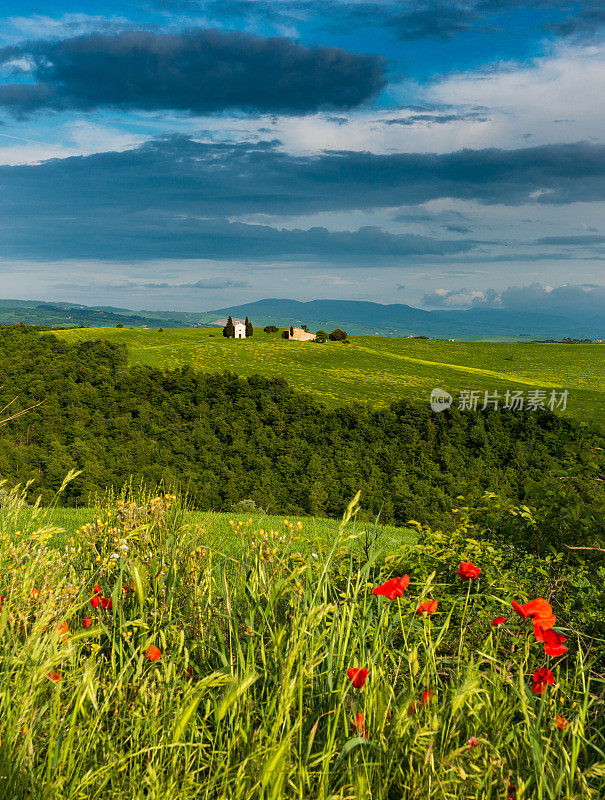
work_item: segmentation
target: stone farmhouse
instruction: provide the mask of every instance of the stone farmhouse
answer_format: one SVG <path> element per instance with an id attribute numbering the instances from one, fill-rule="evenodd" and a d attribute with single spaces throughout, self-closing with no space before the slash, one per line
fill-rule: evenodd
<path id="1" fill-rule="evenodd" d="M 301 341 L 313 341 L 316 339 L 316 335 L 304 330 L 303 328 L 297 327 L 292 327 L 289 329 L 287 329 L 282 332 L 282 339 Z"/>

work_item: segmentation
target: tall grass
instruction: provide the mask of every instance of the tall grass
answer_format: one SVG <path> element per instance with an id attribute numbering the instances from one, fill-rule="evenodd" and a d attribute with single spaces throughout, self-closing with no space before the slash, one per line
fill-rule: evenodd
<path id="1" fill-rule="evenodd" d="M 333 547 L 319 557 L 297 555 L 279 531 L 241 529 L 242 547 L 237 556 L 221 555 L 207 545 L 202 528 L 185 521 L 178 498 L 171 496 L 124 501 L 105 509 L 60 551 L 49 547 L 50 528 L 31 515 L 29 527 L 15 528 L 14 516 L 23 514 L 21 493 L 13 491 L 0 510 L 0 592 L 5 596 L 0 617 L 0 798 L 209 798 L 320 798 L 517 799 L 598 798 L 605 796 L 603 686 L 569 636 L 570 651 L 560 660 L 549 659 L 556 681 L 540 696 L 532 691 L 531 674 L 546 662 L 543 651 L 519 618 L 493 628 L 485 608 L 509 603 L 511 587 L 484 577 L 464 583 L 453 573 L 450 585 L 413 578 L 404 596 L 392 600 L 372 595 L 372 588 L 391 576 L 380 549 L 372 541 L 359 557 L 359 543 L 349 529 L 356 505 L 351 503 Z M 362 689 L 355 688 L 346 671 L 363 666 L 370 671 Z M 440 601 L 437 614 L 418 616 L 416 607 L 429 598 Z M 556 726 L 558 714 L 569 721 L 563 730 Z"/>

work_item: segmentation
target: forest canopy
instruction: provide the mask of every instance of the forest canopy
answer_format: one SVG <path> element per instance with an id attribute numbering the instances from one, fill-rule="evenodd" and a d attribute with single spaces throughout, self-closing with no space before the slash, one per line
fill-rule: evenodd
<path id="1" fill-rule="evenodd" d="M 0 478 L 24 483 L 32 478 L 31 496 L 49 502 L 70 468 L 83 471 L 67 488 L 62 503 L 83 505 L 108 486 L 120 486 L 130 478 L 150 484 L 180 485 L 198 508 L 228 509 L 246 497 L 267 510 L 281 513 L 338 516 L 360 488 L 365 514 L 401 524 L 411 519 L 444 525 L 459 496 L 479 500 L 486 490 L 517 500 L 524 499 L 527 482 L 562 473 L 586 460 L 592 444 L 590 432 L 547 411 L 519 412 L 449 410 L 438 414 L 426 407 L 398 400 L 380 411 L 361 404 L 331 410 L 309 395 L 294 390 L 284 380 L 259 376 L 243 378 L 231 373 L 203 374 L 186 367 L 170 371 L 128 365 L 126 348 L 103 340 L 66 344 L 53 335 L 17 326 L 0 328 L 0 402 L 3 406 L 17 396 L 13 412 L 43 402 L 19 419 L 0 428 Z"/>

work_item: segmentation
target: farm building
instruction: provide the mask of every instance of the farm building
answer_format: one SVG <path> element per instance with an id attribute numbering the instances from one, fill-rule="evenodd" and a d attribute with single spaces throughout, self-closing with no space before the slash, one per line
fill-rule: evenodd
<path id="1" fill-rule="evenodd" d="M 234 323 L 234 328 L 235 332 L 234 334 L 234 338 L 246 338 L 246 327 L 244 323 L 238 321 Z"/>
<path id="2" fill-rule="evenodd" d="M 297 327 L 292 327 L 289 329 L 287 329 L 282 332 L 282 338 L 287 339 L 299 341 L 312 341 L 316 339 L 316 335 L 304 330 L 303 328 Z"/>

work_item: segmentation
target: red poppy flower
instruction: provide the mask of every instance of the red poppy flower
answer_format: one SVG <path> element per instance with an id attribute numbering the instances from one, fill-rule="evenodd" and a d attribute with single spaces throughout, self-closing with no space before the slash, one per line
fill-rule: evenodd
<path id="1" fill-rule="evenodd" d="M 89 628 L 91 626 L 92 622 L 92 621 L 91 617 L 87 617 L 83 619 L 83 623 L 82 623 L 85 628 Z"/>
<path id="2" fill-rule="evenodd" d="M 428 691 L 426 690 L 423 691 L 421 696 L 422 700 L 422 704 L 426 706 L 429 703 L 433 696 L 433 691 L 434 690 L 430 689 Z"/>
<path id="3" fill-rule="evenodd" d="M 5 596 L 0 594 L 0 611 L 1 611 L 5 600 Z"/>
<path id="4" fill-rule="evenodd" d="M 352 725 L 359 735 L 367 739 L 369 738 L 369 733 L 365 724 L 365 719 L 362 713 L 358 712 Z"/>
<path id="5" fill-rule="evenodd" d="M 493 618 L 495 619 L 491 622 L 491 626 L 498 626 L 506 622 L 506 618 L 500 616 L 500 617 Z"/>
<path id="6" fill-rule="evenodd" d="M 402 578 L 392 578 L 382 585 L 375 588 L 372 593 L 374 595 L 381 595 L 386 597 L 391 600 L 402 596 L 410 581 L 409 577 L 406 573 Z"/>
<path id="7" fill-rule="evenodd" d="M 473 746 L 477 746 L 480 744 L 479 743 L 476 737 L 473 736 L 468 739 L 468 749 L 471 750 Z"/>
<path id="8" fill-rule="evenodd" d="M 105 610 L 111 610 L 112 608 L 112 599 L 110 598 L 101 598 L 100 603 L 101 603 L 101 607 Z"/>
<path id="9" fill-rule="evenodd" d="M 548 668 L 542 667 L 535 672 L 533 676 L 533 691 L 537 694 L 542 695 L 547 685 L 554 685 L 554 675 Z"/>
<path id="10" fill-rule="evenodd" d="M 545 630 L 553 627 L 557 618 L 552 613 L 552 607 L 547 601 L 541 598 L 538 598 L 522 605 L 513 600 L 512 605 L 516 613 L 523 619 L 532 619 L 535 624 L 539 624 L 541 628 Z"/>
<path id="11" fill-rule="evenodd" d="M 433 614 L 437 609 L 438 605 L 438 601 L 434 600 L 435 601 L 428 601 L 421 603 L 416 612 L 421 616 L 424 611 L 429 615 Z"/>
<path id="12" fill-rule="evenodd" d="M 544 630 L 540 624 L 534 624 L 534 633 L 537 640 L 543 642 L 545 647 L 545 653 L 550 656 L 556 657 L 564 654 L 569 649 L 562 643 L 566 641 L 566 637 L 556 632 L 552 629 L 548 629 Z"/>
<path id="13" fill-rule="evenodd" d="M 358 689 L 362 688 L 366 680 L 369 673 L 369 669 L 365 668 L 351 668 L 347 669 L 347 674 L 354 687 Z"/>
<path id="14" fill-rule="evenodd" d="M 558 715 L 556 719 L 557 727 L 561 730 L 563 730 L 567 728 L 569 724 L 568 720 L 565 717 Z"/>
<path id="15" fill-rule="evenodd" d="M 59 635 L 64 642 L 67 638 L 69 633 L 69 630 L 66 622 L 63 622 L 57 629 Z"/>
<path id="16" fill-rule="evenodd" d="M 462 580 L 466 580 L 473 579 L 477 578 L 481 571 L 481 569 L 470 562 L 461 561 L 459 569 L 456 574 L 460 576 Z"/>
<path id="17" fill-rule="evenodd" d="M 51 672 L 46 673 L 46 678 L 49 680 L 56 681 L 54 682 L 63 680 L 63 677 L 59 674 L 57 670 L 53 670 L 51 674 Z"/>
<path id="18" fill-rule="evenodd" d="M 91 606 L 95 609 L 97 609 L 100 604 L 101 600 L 98 596 L 95 596 L 90 599 Z"/>
<path id="19" fill-rule="evenodd" d="M 94 587 L 94 591 L 96 595 L 100 595 L 101 593 L 101 589 L 98 583 L 99 582 L 97 582 Z"/>
<path id="20" fill-rule="evenodd" d="M 41 593 L 40 590 L 36 589 L 33 589 L 32 592 L 32 596 L 33 598 L 37 598 L 40 594 Z"/>
<path id="21" fill-rule="evenodd" d="M 145 652 L 146 658 L 151 661 L 158 661 L 161 657 L 162 654 L 158 647 L 152 644 Z"/>

